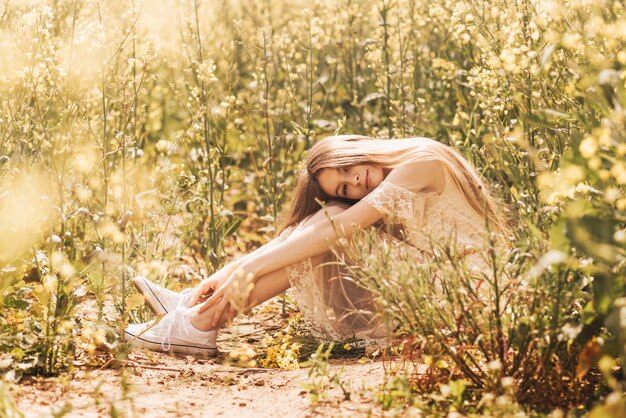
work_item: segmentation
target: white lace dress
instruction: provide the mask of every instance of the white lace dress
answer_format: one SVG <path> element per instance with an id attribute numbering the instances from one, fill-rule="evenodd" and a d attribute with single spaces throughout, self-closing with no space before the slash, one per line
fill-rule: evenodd
<path id="1" fill-rule="evenodd" d="M 418 249 L 416 263 L 426 262 L 433 251 L 432 242 L 453 244 L 463 257 L 466 266 L 477 271 L 485 271 L 487 266 L 484 256 L 484 219 L 468 203 L 448 169 L 444 167 L 445 185 L 440 193 L 425 193 L 414 191 L 414 172 L 412 165 L 408 164 L 394 169 L 379 186 L 362 199 L 381 212 L 385 222 L 400 223 L 405 231 L 406 241 Z M 357 338 L 382 338 L 390 333 L 381 323 L 372 295 L 351 281 L 349 277 L 344 276 L 336 264 L 326 264 L 336 260 L 330 251 L 321 261 L 316 263 L 310 258 L 286 267 L 291 285 L 290 291 L 303 315 L 319 337 L 337 340 L 347 340 Z M 299 230 L 303 223 L 283 231 L 287 235 Z"/>

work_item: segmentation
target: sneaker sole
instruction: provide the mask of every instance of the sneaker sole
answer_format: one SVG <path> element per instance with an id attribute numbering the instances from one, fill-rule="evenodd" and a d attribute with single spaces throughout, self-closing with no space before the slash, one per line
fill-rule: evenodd
<path id="1" fill-rule="evenodd" d="M 170 347 L 168 350 L 164 350 L 160 342 L 155 342 L 145 339 L 141 335 L 137 336 L 125 331 L 125 339 L 132 345 L 139 348 L 145 348 L 153 351 L 171 353 L 192 355 L 192 356 L 204 358 L 216 357 L 218 352 L 216 347 L 201 347 L 190 345 L 170 343 Z"/>
<path id="2" fill-rule="evenodd" d="M 132 282 L 136 289 L 143 295 L 146 302 L 151 311 L 156 315 L 168 314 L 168 312 L 162 304 L 156 295 L 152 290 L 148 284 L 142 279 L 133 279 Z"/>

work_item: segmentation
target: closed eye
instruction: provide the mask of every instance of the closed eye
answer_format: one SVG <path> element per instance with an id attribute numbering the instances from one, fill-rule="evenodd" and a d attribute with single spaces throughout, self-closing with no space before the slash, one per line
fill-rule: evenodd
<path id="1" fill-rule="evenodd" d="M 345 183 L 342 188 L 342 192 L 344 197 L 347 197 L 347 186 Z M 342 167 L 343 172 L 347 173 L 349 170 L 349 168 L 347 167 Z"/>

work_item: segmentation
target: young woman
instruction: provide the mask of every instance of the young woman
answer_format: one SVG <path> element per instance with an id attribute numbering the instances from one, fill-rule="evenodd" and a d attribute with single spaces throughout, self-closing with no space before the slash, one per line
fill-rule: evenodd
<path id="1" fill-rule="evenodd" d="M 314 145 L 307 154 L 306 167 L 298 176 L 293 203 L 279 236 L 250 254 L 227 265 L 192 290 L 179 294 L 160 287 L 142 277 L 137 277 L 134 282 L 154 311 L 166 315 L 156 324 L 132 324 L 126 329 L 125 338 L 134 345 L 155 350 L 210 356 L 216 353 L 217 329 L 241 311 L 246 311 L 292 287 L 298 306 L 317 334 L 337 340 L 356 338 L 381 338 L 391 334 L 370 293 L 355 284 L 333 262 L 333 244 L 341 237 L 349 238 L 357 228 L 367 228 L 383 218 L 385 222 L 403 227 L 403 239 L 416 248 L 419 262 L 427 261 L 435 244 L 454 245 L 467 266 L 478 271 L 487 271 L 485 233 L 490 230 L 502 238 L 508 232 L 507 225 L 492 196 L 476 171 L 458 152 L 447 146 L 428 138 L 389 139 L 384 140 L 352 135 L 327 137 Z"/>

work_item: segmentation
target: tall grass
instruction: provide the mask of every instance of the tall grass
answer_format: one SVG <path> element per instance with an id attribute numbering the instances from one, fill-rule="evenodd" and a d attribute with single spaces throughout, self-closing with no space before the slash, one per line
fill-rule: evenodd
<path id="1" fill-rule="evenodd" d="M 457 344 L 477 344 L 475 349 L 451 355 L 464 378 L 486 391 L 501 386 L 502 377 L 515 377 L 519 395 L 550 380 L 534 381 L 531 370 L 564 368 L 574 383 L 603 369 L 608 387 L 620 394 L 624 387 L 612 374 L 625 358 L 623 343 L 625 209 L 624 66 L 624 7 L 621 2 L 569 0 L 464 1 L 300 0 L 270 2 L 181 0 L 59 1 L 3 2 L 0 8 L 0 290 L 2 350 L 32 369 L 54 374 L 103 343 L 115 347 L 113 328 L 147 317 L 140 300 L 128 285 L 133 274 L 144 274 L 176 290 L 191 284 L 222 266 L 233 255 L 247 251 L 271 237 L 305 151 L 319 138 L 339 130 L 382 137 L 429 136 L 459 148 L 487 177 L 516 225 L 516 251 L 496 260 L 493 270 L 517 285 L 493 291 L 495 309 L 483 313 L 467 297 L 450 292 L 444 306 L 422 313 L 439 322 L 423 323 L 406 311 L 402 331 L 422 342 L 445 337 L 441 330 L 454 327 L 459 308 L 474 312 L 459 323 L 469 334 L 459 334 Z M 426 273 L 406 260 L 394 271 L 363 275 L 376 287 L 385 274 L 395 277 L 404 269 L 412 294 L 395 295 L 377 286 L 395 316 L 401 295 L 414 304 L 418 297 L 434 298 L 435 290 L 420 281 Z M 464 288 L 463 267 L 445 259 L 439 268 L 449 272 L 449 286 Z M 555 405 L 575 405 L 578 394 L 567 384 Z M 77 322 L 76 307 L 95 306 L 93 318 Z M 555 360 L 564 347 L 570 348 L 567 367 Z M 524 280 L 524 291 L 509 293 Z M 484 368 L 497 359 L 500 369 Z M 405 257 L 395 250 L 384 257 Z M 521 396 L 520 402 L 538 402 Z"/>

